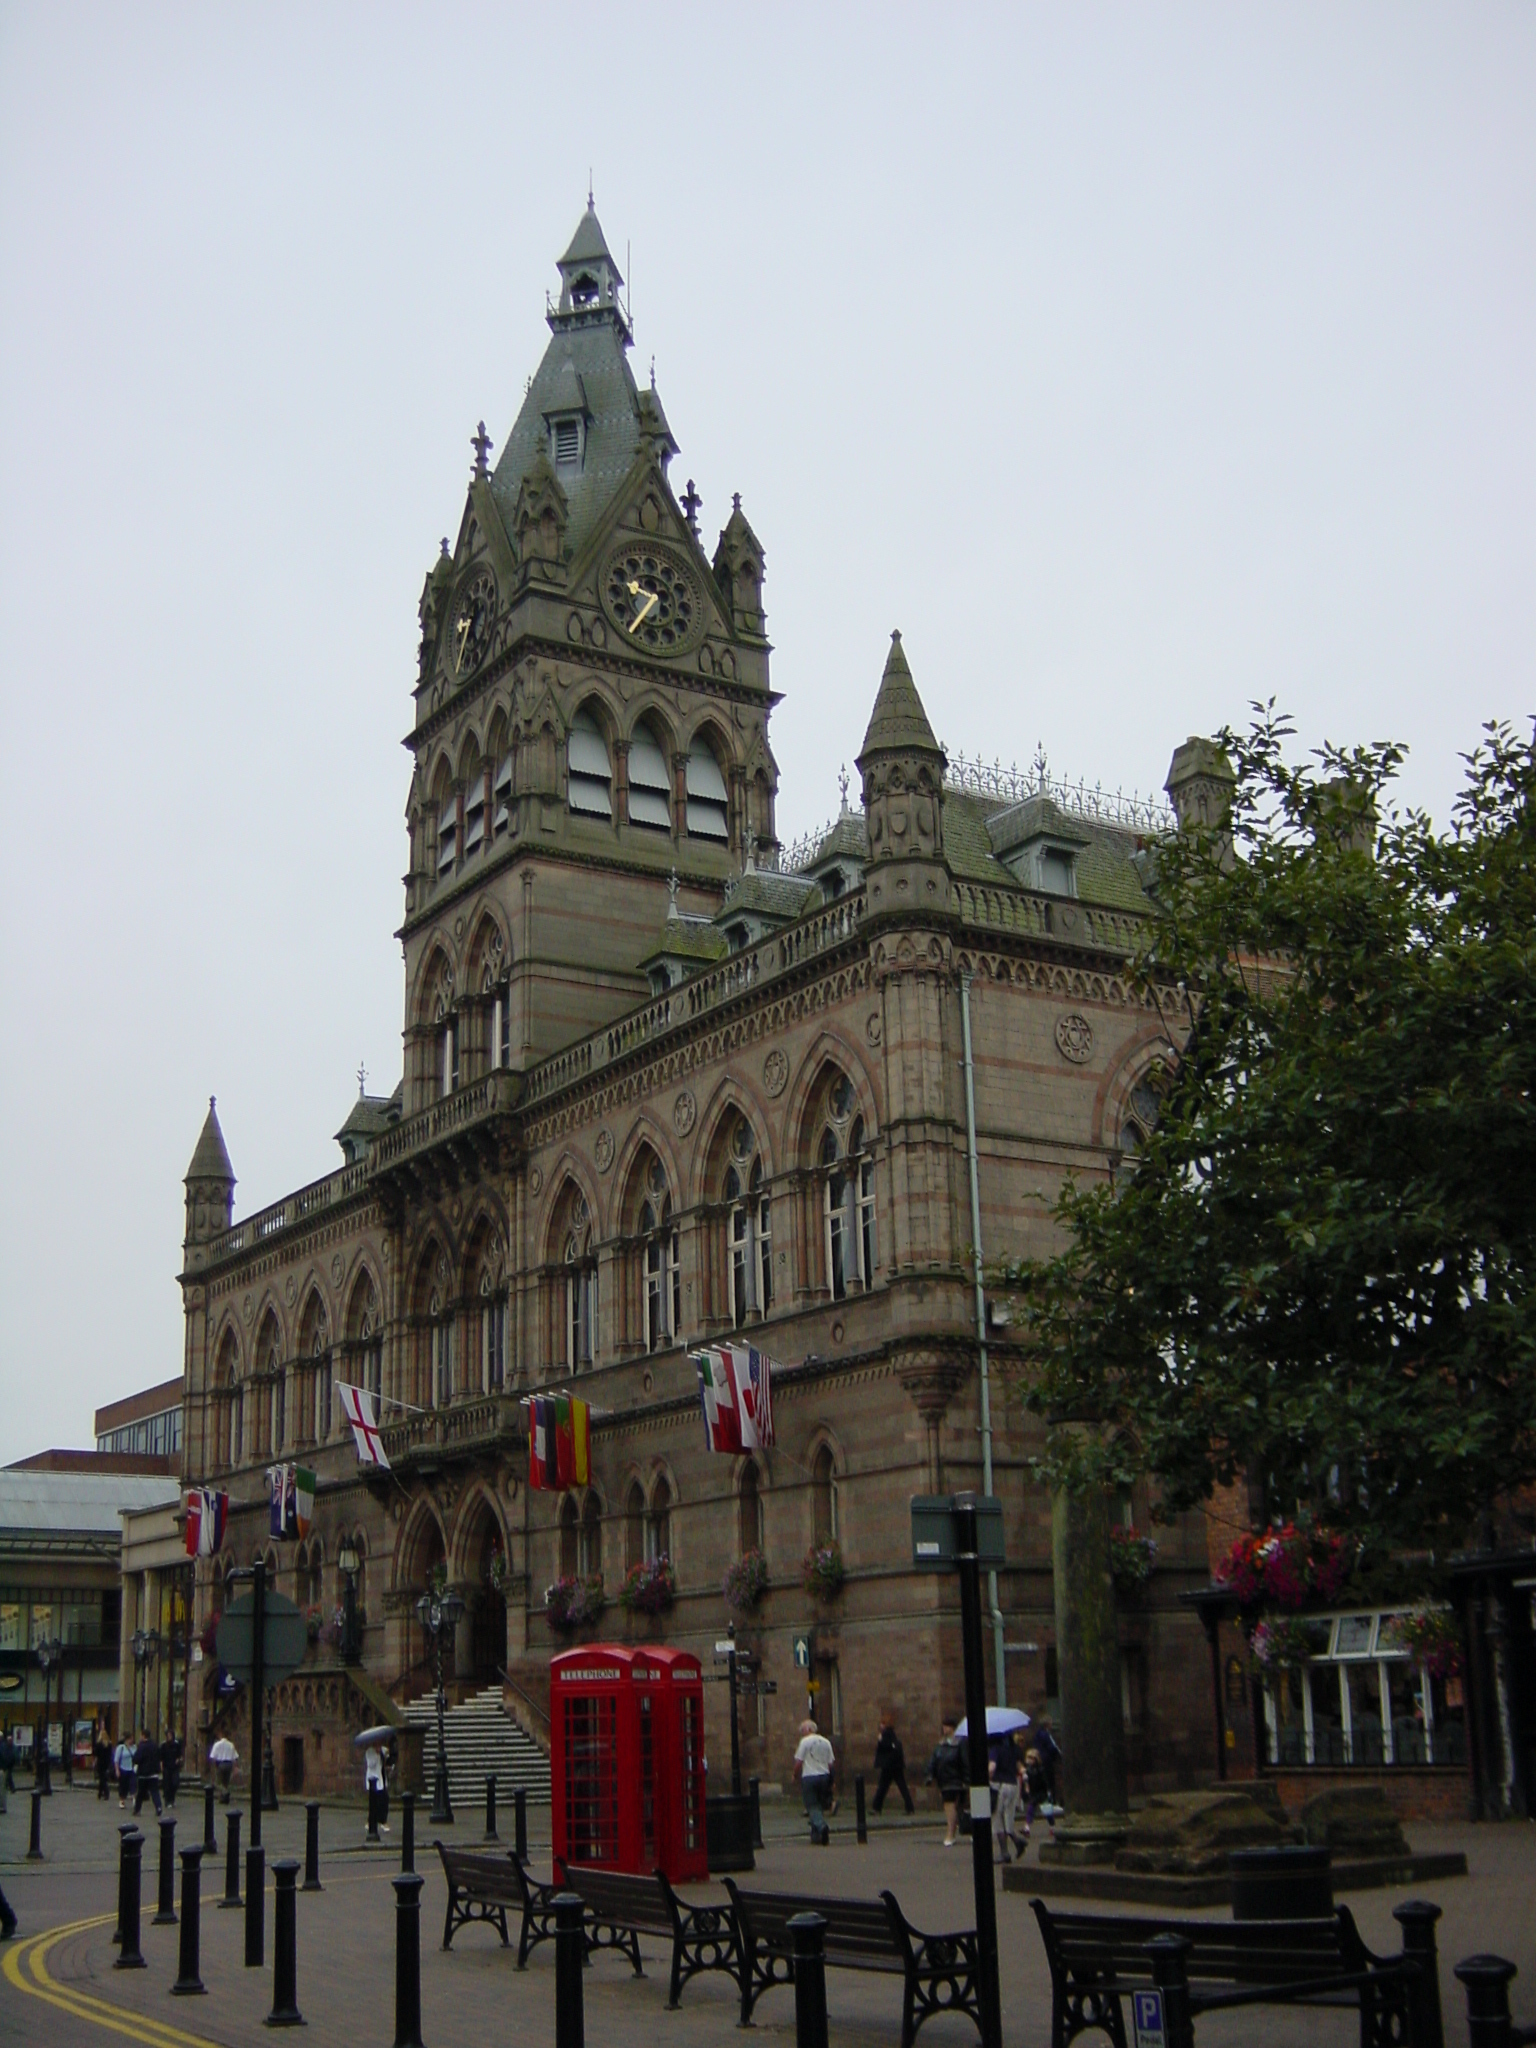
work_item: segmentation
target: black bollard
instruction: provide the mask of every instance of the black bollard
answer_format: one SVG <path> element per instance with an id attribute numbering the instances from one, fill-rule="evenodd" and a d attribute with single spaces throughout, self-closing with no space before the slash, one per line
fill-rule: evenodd
<path id="1" fill-rule="evenodd" d="M 159 1823 L 160 1842 L 159 1854 L 157 1910 L 151 1925 L 176 1925 L 175 1898 L 175 1817 L 161 1815 Z"/>
<path id="2" fill-rule="evenodd" d="M 414 1873 L 415 1828 L 414 1824 L 415 1794 L 409 1790 L 402 1794 L 401 1873 Z"/>
<path id="3" fill-rule="evenodd" d="M 528 1855 L 527 1814 L 527 1795 L 525 1786 L 517 1786 L 514 1791 L 514 1818 L 515 1824 L 514 1849 L 519 1860 L 526 1863 Z"/>
<path id="4" fill-rule="evenodd" d="M 762 1850 L 764 1846 L 761 1824 L 760 1781 L 756 1776 L 748 1778 L 748 1793 L 750 1804 L 753 1846 L 755 1850 Z"/>
<path id="5" fill-rule="evenodd" d="M 583 1902 L 577 1894 L 562 1891 L 554 1900 L 556 1924 L 556 2015 L 555 2048 L 584 2048 L 583 1971 L 586 1954 Z"/>
<path id="6" fill-rule="evenodd" d="M 1191 1944 L 1186 1938 L 1170 1933 L 1155 1935 L 1144 1947 L 1151 1963 L 1154 1982 L 1162 1996 L 1165 2048 L 1194 2048 L 1194 2033 L 1188 1982 L 1188 1960 Z"/>
<path id="7" fill-rule="evenodd" d="M 1466 1989 L 1468 2036 L 1472 2048 L 1512 2048 L 1517 2038 L 1509 2008 L 1509 1987 L 1517 1972 L 1516 1964 L 1492 1954 L 1477 1954 L 1454 1966 L 1454 1974 Z"/>
<path id="8" fill-rule="evenodd" d="M 413 1871 L 392 1879 L 397 1901 L 396 1938 L 396 2024 L 393 2048 L 421 2048 L 420 1947 L 419 1943 L 420 1893 L 424 1883 L 423 1877 Z"/>
<path id="9" fill-rule="evenodd" d="M 144 1837 L 136 1828 L 122 1837 L 122 1938 L 120 1952 L 114 1968 L 142 1968 L 146 1966 L 140 1947 L 141 1855 Z"/>
<path id="10" fill-rule="evenodd" d="M 231 1808 L 226 1815 L 226 1892 L 220 1903 L 220 1909 L 234 1909 L 242 1906 L 240 1886 L 240 1837 L 241 1815 L 239 1809 Z"/>
<path id="11" fill-rule="evenodd" d="M 203 1849 L 206 1856 L 216 1859 L 218 1852 L 215 1818 L 216 1787 L 211 1781 L 204 1790 L 204 1832 Z"/>
<path id="12" fill-rule="evenodd" d="M 498 1842 L 496 1805 L 497 1781 L 495 1774 L 486 1774 L 486 1823 L 484 1839 L 487 1843 Z"/>
<path id="13" fill-rule="evenodd" d="M 320 1801 L 306 1801 L 306 1849 L 305 1874 L 302 1889 L 307 1892 L 318 1892 L 323 1890 L 319 1873 L 320 1846 L 319 1835 Z"/>
<path id="14" fill-rule="evenodd" d="M 26 1854 L 26 1860 L 43 1860 L 43 1853 L 41 1845 L 41 1818 L 43 1791 L 33 1788 L 31 1795 L 30 1829 L 29 1844 Z"/>
<path id="15" fill-rule="evenodd" d="M 117 1924 L 111 1939 L 115 1945 L 121 1946 L 124 1936 L 127 1890 L 127 1867 L 126 1840 L 129 1835 L 137 1832 L 135 1823 L 119 1824 L 120 1848 Z"/>
<path id="16" fill-rule="evenodd" d="M 263 1845 L 247 1846 L 245 1880 L 245 1967 L 263 1967 L 265 1959 L 265 1854 Z"/>
<path id="17" fill-rule="evenodd" d="M 863 1774 L 856 1774 L 854 1782 L 855 1791 L 856 1839 L 859 1844 L 867 1844 L 868 1836 L 865 1789 L 865 1780 Z"/>
<path id="18" fill-rule="evenodd" d="M 1393 1908 L 1393 1916 L 1402 1928 L 1404 1956 L 1416 1962 L 1419 1968 L 1416 2002 L 1418 2048 L 1445 2048 L 1435 1926 L 1443 1910 L 1431 1902 L 1412 1900 Z"/>
<path id="19" fill-rule="evenodd" d="M 797 2048 L 827 2048 L 828 2036 L 824 1949 L 825 1918 L 815 1913 L 802 1913 L 787 1922 L 793 1945 L 793 1976 L 795 1991 L 796 2036 Z"/>
<path id="20" fill-rule="evenodd" d="M 200 1976 L 200 1866 L 205 1850 L 199 1846 L 181 1850 L 182 1883 L 181 1924 L 178 1977 L 171 1989 L 173 1995 L 205 1994 L 205 1988 Z"/>
<path id="21" fill-rule="evenodd" d="M 296 2002 L 296 1883 L 300 1866 L 297 1859 L 279 1859 L 273 1866 L 275 1886 L 274 1926 L 274 1983 L 273 2006 L 264 2023 L 269 2026 L 292 2026 L 305 2024 Z"/>

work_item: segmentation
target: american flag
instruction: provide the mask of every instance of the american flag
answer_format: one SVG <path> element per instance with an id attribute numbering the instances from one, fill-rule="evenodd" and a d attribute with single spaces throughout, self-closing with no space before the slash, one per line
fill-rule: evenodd
<path id="1" fill-rule="evenodd" d="M 774 1444 L 771 1393 L 771 1360 L 755 1348 L 741 1345 L 715 1346 L 694 1355 L 708 1447 L 712 1450 L 732 1453 L 770 1447 Z"/>

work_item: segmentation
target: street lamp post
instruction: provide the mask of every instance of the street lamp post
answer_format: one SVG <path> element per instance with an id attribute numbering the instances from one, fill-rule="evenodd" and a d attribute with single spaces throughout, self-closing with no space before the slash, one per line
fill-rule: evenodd
<path id="1" fill-rule="evenodd" d="M 463 1599 L 451 1592 L 428 1591 L 417 1600 L 416 1609 L 420 1623 L 434 1643 L 437 1722 L 437 1752 L 433 1801 L 429 1822 L 438 1825 L 453 1824 L 445 1735 L 445 1697 L 443 1685 L 443 1638 L 455 1630 L 464 1610 Z"/>
<path id="2" fill-rule="evenodd" d="M 51 1795 L 51 1769 L 48 1737 L 51 1696 L 51 1671 L 61 1660 L 62 1644 L 56 1636 L 38 1641 L 36 1653 L 44 1680 L 44 1707 L 40 1733 L 41 1739 L 34 1770 L 34 1782 L 37 1789 L 45 1795 Z M 61 1712 L 63 1683 L 61 1670 Z"/>
<path id="3" fill-rule="evenodd" d="M 344 1542 L 338 1553 L 338 1566 L 344 1576 L 343 1619 L 341 1650 L 344 1664 L 352 1664 L 358 1661 L 356 1584 L 360 1563 L 359 1553 L 351 1542 Z"/>
<path id="4" fill-rule="evenodd" d="M 131 1642 L 138 1677 L 137 1692 L 138 1702 L 137 1727 L 141 1730 L 146 1729 L 148 1716 L 147 1693 L 149 1668 L 157 1658 L 161 1645 L 161 1640 L 157 1631 L 147 1631 L 141 1628 L 135 1631 Z"/>

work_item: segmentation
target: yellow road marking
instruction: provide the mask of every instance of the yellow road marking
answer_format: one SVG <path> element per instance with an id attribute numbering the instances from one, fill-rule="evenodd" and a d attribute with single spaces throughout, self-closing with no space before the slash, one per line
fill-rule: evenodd
<path id="1" fill-rule="evenodd" d="M 193 2035 L 59 1983 L 47 1970 L 46 1954 L 67 1937 L 116 1921 L 112 1913 L 56 1927 L 8 1948 L 3 1959 L 3 1975 L 19 1990 L 77 2018 L 118 2033 L 142 2044 L 142 2048 L 216 2048 L 206 2037 Z"/>

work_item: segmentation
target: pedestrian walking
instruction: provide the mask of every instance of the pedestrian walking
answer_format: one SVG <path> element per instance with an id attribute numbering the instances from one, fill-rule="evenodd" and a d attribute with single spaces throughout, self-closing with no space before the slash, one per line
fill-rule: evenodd
<path id="1" fill-rule="evenodd" d="M 907 1813 L 912 1814 L 915 1810 L 912 1796 L 906 1780 L 904 1748 L 895 1728 L 892 1712 L 882 1712 L 874 1757 L 877 1785 L 872 1804 L 874 1813 L 879 1816 L 890 1788 L 894 1784 L 900 1792 Z"/>
<path id="2" fill-rule="evenodd" d="M 127 1799 L 133 1796 L 135 1789 L 135 1751 L 124 1737 L 117 1745 L 113 1755 L 113 1760 L 118 1784 L 120 1809 L 125 1807 Z"/>
<path id="3" fill-rule="evenodd" d="M 1022 1856 L 1023 1851 L 1015 1842 L 1014 1830 L 1021 1788 L 1022 1760 L 1014 1735 L 1010 1733 L 989 1743 L 989 1776 L 992 1781 L 994 1797 L 992 1821 L 997 1861 L 1006 1864 L 1014 1854 Z"/>
<path id="4" fill-rule="evenodd" d="M 1021 1860 L 1027 1846 L 1036 1813 L 1049 1804 L 1049 1783 L 1041 1753 L 1032 1743 L 1024 1752 L 1022 1796 L 1024 1819 L 1019 1847 Z"/>
<path id="5" fill-rule="evenodd" d="M 960 1808 L 968 1783 L 964 1752 L 955 1735 L 957 1721 L 947 1716 L 941 1723 L 941 1739 L 930 1758 L 924 1781 L 937 1785 L 944 1806 L 946 1827 L 943 1845 L 948 1848 L 956 1843 Z"/>
<path id="6" fill-rule="evenodd" d="M 835 1759 L 831 1742 L 820 1733 L 816 1722 L 809 1718 L 800 1723 L 800 1738 L 795 1754 L 793 1770 L 801 1782 L 803 1806 L 810 1826 L 812 1842 L 824 1846 L 829 1844 L 830 1834 L 826 1816 L 826 1808 L 831 1789 Z"/>
<path id="7" fill-rule="evenodd" d="M 165 1802 L 168 1807 L 175 1807 L 181 1772 L 183 1746 L 173 1729 L 168 1729 L 165 1738 L 160 1747 L 162 1785 Z"/>
<path id="8" fill-rule="evenodd" d="M 98 1800 L 106 1802 L 109 1798 L 109 1787 L 113 1772 L 113 1752 L 105 1724 L 98 1723 L 93 1744 L 93 1762 L 97 1785 Z"/>
<path id="9" fill-rule="evenodd" d="M 383 1749 L 379 1746 L 370 1744 L 365 1753 L 365 1786 L 368 1800 L 369 1826 L 366 1832 L 372 1833 L 376 1827 L 378 1832 L 387 1833 L 388 1794 Z"/>
<path id="10" fill-rule="evenodd" d="M 219 1802 L 227 1806 L 230 1802 L 233 1773 L 239 1758 L 237 1749 L 227 1736 L 221 1736 L 210 1746 L 209 1761 L 213 1765 L 219 1789 Z"/>
<path id="11" fill-rule="evenodd" d="M 162 1806 L 160 1779 L 160 1747 L 145 1728 L 133 1753 L 136 1790 L 133 1812 L 136 1819 L 147 1797 L 151 1800 L 157 1817 L 161 1816 Z"/>

